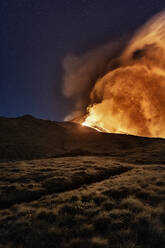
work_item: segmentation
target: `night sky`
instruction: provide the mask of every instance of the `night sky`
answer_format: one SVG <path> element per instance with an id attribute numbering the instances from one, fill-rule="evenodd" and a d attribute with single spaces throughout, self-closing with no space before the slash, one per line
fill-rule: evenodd
<path id="1" fill-rule="evenodd" d="M 72 107 L 72 103 L 62 95 L 62 90 L 63 70 L 62 66 L 64 58 L 68 54 L 76 54 L 81 55 L 87 50 L 99 46 L 124 35 L 133 33 L 136 29 L 145 23 L 151 16 L 165 8 L 165 0 L 0 0 L 0 45 L 1 49 L 0 58 L 0 116 L 14 117 L 26 114 L 31 114 L 36 117 L 54 120 L 62 120 Z"/>

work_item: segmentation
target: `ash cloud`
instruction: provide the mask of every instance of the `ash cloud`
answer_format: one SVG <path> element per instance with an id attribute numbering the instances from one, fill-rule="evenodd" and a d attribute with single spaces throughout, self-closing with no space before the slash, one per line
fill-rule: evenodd
<path id="1" fill-rule="evenodd" d="M 164 122 L 165 124 L 165 12 L 161 12 L 150 20 L 141 28 L 133 36 L 127 43 L 126 47 L 122 46 L 120 42 L 109 44 L 89 52 L 79 57 L 73 56 L 66 58 L 64 65 L 65 70 L 64 87 L 64 92 L 65 96 L 73 98 L 75 102 L 75 114 L 85 115 L 83 122 L 85 125 L 109 132 L 120 133 L 126 133 L 136 135 L 151 137 L 165 137 Z"/>
<path id="2" fill-rule="evenodd" d="M 63 87 L 63 95 L 68 98 L 72 99 L 74 103 L 74 109 L 70 114 L 66 116 L 65 120 L 72 119 L 76 117 L 81 116 L 86 112 L 86 108 L 90 103 L 90 93 L 97 80 L 103 76 L 109 71 L 117 67 L 119 62 L 118 56 L 123 48 L 125 43 L 124 39 L 104 45 L 88 51 L 84 54 L 79 56 L 75 55 L 68 55 L 64 58 L 63 65 L 64 70 Z"/>

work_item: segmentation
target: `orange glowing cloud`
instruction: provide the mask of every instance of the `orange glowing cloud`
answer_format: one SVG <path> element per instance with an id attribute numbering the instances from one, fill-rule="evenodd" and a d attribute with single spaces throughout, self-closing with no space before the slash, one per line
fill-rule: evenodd
<path id="1" fill-rule="evenodd" d="M 151 137 L 165 137 L 165 131 L 164 127 L 165 119 L 165 12 L 163 12 L 154 17 L 140 29 L 128 43 L 127 46 L 117 58 L 117 66 L 111 68 L 99 76 L 90 91 L 90 101 L 86 109 L 85 120 L 83 124 L 105 132 L 122 133 Z"/>

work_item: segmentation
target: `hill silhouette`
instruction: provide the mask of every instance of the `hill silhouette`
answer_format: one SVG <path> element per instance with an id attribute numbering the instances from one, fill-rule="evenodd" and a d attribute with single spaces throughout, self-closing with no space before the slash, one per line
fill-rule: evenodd
<path id="1" fill-rule="evenodd" d="M 164 151 L 165 147 L 165 140 L 161 139 L 140 137 L 120 134 L 110 134 L 97 132 L 97 131 L 88 127 L 85 127 L 73 122 L 57 122 L 35 118 L 29 115 L 16 118 L 10 118 L 0 117 L 0 161 L 18 160 L 55 157 L 64 156 L 89 155 L 107 155 L 116 156 L 128 160 L 134 159 L 134 161 L 141 161 L 149 163 L 152 162 L 160 162 L 164 161 L 165 157 Z"/>
<path id="2" fill-rule="evenodd" d="M 165 144 L 165 139 L 139 137 L 128 135 L 100 133 L 93 129 L 70 122 L 59 122 L 37 119 L 29 115 L 16 118 L 8 118 L 0 117 L 0 248 L 85 248 L 161 248 L 165 248 Z"/>

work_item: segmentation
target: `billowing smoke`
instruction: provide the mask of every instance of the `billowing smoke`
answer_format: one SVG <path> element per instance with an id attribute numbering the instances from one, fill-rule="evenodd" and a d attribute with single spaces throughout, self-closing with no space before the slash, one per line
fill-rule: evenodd
<path id="1" fill-rule="evenodd" d="M 92 69 L 88 69 L 88 63 L 86 63 L 87 69 L 82 74 L 77 72 L 76 77 L 77 82 L 76 87 L 79 87 L 80 83 L 84 87 L 84 91 L 79 91 L 84 92 L 87 88 L 90 92 L 90 102 L 87 108 L 85 118 L 84 124 L 107 132 L 126 133 L 143 136 L 154 137 L 165 137 L 165 131 L 164 127 L 165 121 L 165 12 L 164 12 L 157 15 L 141 28 L 128 43 L 127 47 L 120 54 L 116 53 L 117 60 L 114 56 L 107 58 L 106 63 L 103 58 L 106 53 L 103 53 L 102 60 L 99 61 L 99 67 L 96 62 L 93 71 L 96 72 L 98 68 L 98 74 L 95 83 L 93 84 L 94 78 L 90 77 Z M 113 61 L 111 67 L 106 67 L 108 62 L 109 65 L 111 60 Z M 82 95 L 78 92 L 80 99 L 83 99 L 83 93 Z M 74 77 L 74 73 L 72 70 L 70 77 Z M 83 70 L 83 66 L 80 65 L 79 71 Z M 85 73 L 85 81 L 83 81 L 83 76 Z M 73 95 L 78 93 L 73 91 Z M 98 56 L 93 60 L 97 60 Z M 85 59 L 88 60 L 88 55 Z M 80 78 L 77 77 L 79 73 Z"/>
<path id="2" fill-rule="evenodd" d="M 86 108 L 90 103 L 90 93 L 97 79 L 103 76 L 107 72 L 111 69 L 115 69 L 118 65 L 117 57 L 121 52 L 122 48 L 124 45 L 124 38 L 117 42 L 113 42 L 91 50 L 80 56 L 73 55 L 69 55 L 65 57 L 63 65 L 64 69 L 63 92 L 64 96 L 73 100 L 75 105 L 73 111 L 68 115 L 67 115 L 65 119 L 72 119 L 75 117 L 79 117 L 86 113 Z"/>

